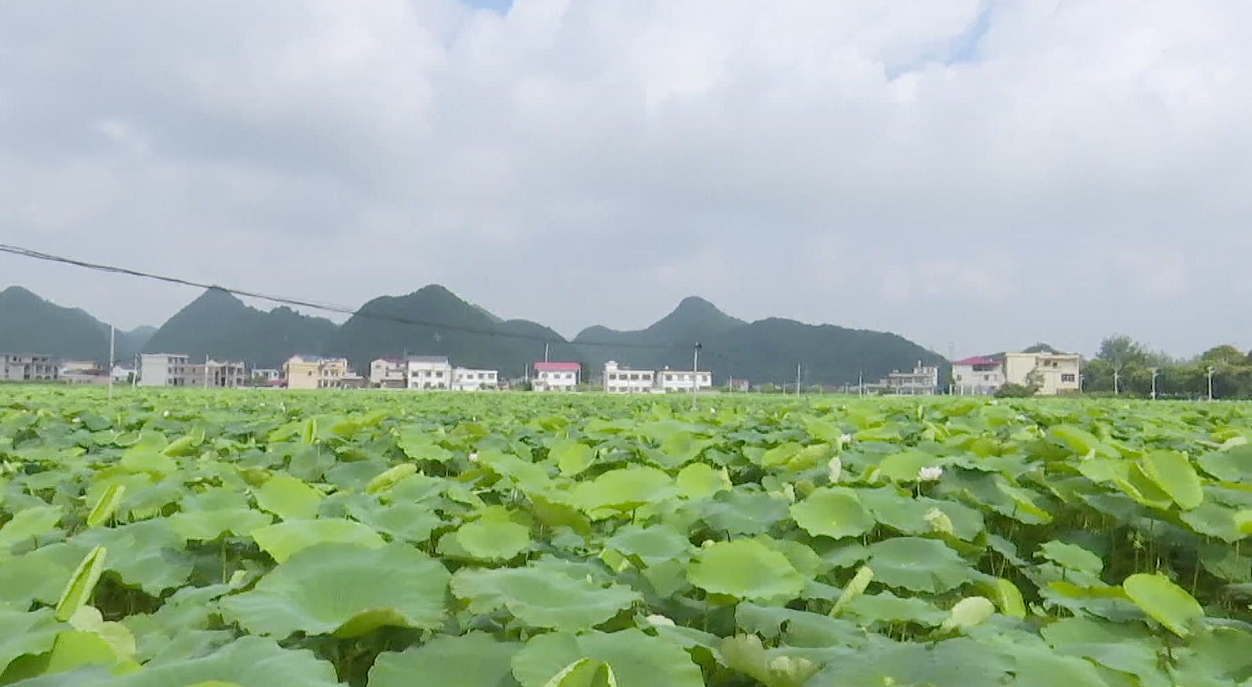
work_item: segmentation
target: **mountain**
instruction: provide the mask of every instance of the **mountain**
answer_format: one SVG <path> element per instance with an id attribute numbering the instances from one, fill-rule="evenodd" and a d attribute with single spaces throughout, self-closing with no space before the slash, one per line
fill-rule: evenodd
<path id="1" fill-rule="evenodd" d="M 130 357 L 141 352 L 151 338 L 159 330 L 155 327 L 147 326 L 141 326 L 129 331 L 119 333 L 119 341 L 118 345 L 120 350 L 124 345 L 126 351 L 130 351 Z"/>
<path id="2" fill-rule="evenodd" d="M 404 296 L 383 296 L 365 303 L 335 334 L 331 347 L 337 354 L 346 356 L 358 370 L 366 370 L 372 359 L 403 355 L 446 355 L 458 366 L 497 369 L 506 377 L 521 376 L 531 363 L 543 359 L 545 340 L 552 341 L 549 352 L 550 359 L 575 360 L 576 350 L 554 331 L 536 323 L 523 320 L 502 320 L 479 307 L 463 300 L 442 286 L 430 285 Z"/>
<path id="3" fill-rule="evenodd" d="M 147 353 L 172 353 L 189 354 L 194 361 L 208 356 L 220 360 L 240 360 L 259 367 L 277 367 L 293 354 L 324 354 L 330 352 L 328 346 L 336 331 L 336 325 L 328 319 L 305 316 L 287 307 L 279 307 L 267 312 L 248 306 L 232 294 L 220 289 L 209 289 L 154 332 L 141 349 Z"/>
<path id="4" fill-rule="evenodd" d="M 598 326 L 585 329 L 573 341 L 594 371 L 609 359 L 640 369 L 658 369 L 667 366 L 679 369 L 691 369 L 695 342 L 701 343 L 700 368 L 713 370 L 716 384 L 731 377 L 748 379 L 753 382 L 794 383 L 797 364 L 801 365 L 803 383 L 832 385 L 856 382 L 862 375 L 866 381 L 874 381 L 892 371 L 910 369 L 918 362 L 945 365 L 942 357 L 896 334 L 826 325 L 810 325 L 787 319 L 771 318 L 748 323 L 723 313 L 706 300 L 689 296 L 669 315 L 644 330 L 621 332 Z"/>
<path id="5" fill-rule="evenodd" d="M 24 288 L 13 286 L 0 291 L 0 352 L 49 354 L 59 358 L 104 361 L 109 357 L 109 325 L 96 319 L 81 309 L 63 307 L 46 300 Z M 130 332 L 116 331 L 115 337 L 114 359 L 122 361 L 130 360 L 155 329 L 149 327 L 140 327 Z"/>

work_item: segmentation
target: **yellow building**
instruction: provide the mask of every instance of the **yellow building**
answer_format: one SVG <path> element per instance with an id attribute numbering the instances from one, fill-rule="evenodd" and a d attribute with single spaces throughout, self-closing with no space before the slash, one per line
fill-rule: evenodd
<path id="1" fill-rule="evenodd" d="M 338 388 L 342 386 L 344 378 L 350 376 L 348 361 L 344 358 L 325 358 L 318 356 L 301 356 L 297 355 L 289 359 L 283 367 L 288 389 L 313 389 Z"/>
<path id="2" fill-rule="evenodd" d="M 1010 384 L 1029 385 L 1033 382 L 1039 385 L 1038 395 L 1046 396 L 1080 392 L 1081 357 L 1077 354 L 1041 353 L 1009 353 L 1005 355 L 1005 377 Z"/>

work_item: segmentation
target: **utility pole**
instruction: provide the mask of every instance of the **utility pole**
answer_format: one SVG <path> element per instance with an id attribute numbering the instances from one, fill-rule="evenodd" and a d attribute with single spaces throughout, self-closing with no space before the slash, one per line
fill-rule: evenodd
<path id="1" fill-rule="evenodd" d="M 113 387 L 114 383 L 113 376 L 113 372 L 115 352 L 115 326 L 110 323 L 110 342 L 109 361 L 107 366 L 108 382 L 108 397 L 111 401 L 113 397 Z"/>
<path id="2" fill-rule="evenodd" d="M 697 341 L 694 346 L 693 357 L 692 393 L 693 395 L 693 410 L 695 407 L 695 397 L 698 385 L 698 361 L 699 353 L 702 347 L 701 343 Z"/>
<path id="3" fill-rule="evenodd" d="M 1119 395 L 1119 380 L 1120 372 L 1119 368 L 1113 368 L 1113 380 L 1114 392 L 1115 396 Z"/>
<path id="4" fill-rule="evenodd" d="M 205 362 L 203 380 L 204 389 L 208 390 L 209 386 L 209 357 L 207 353 L 205 357 Z"/>
<path id="5" fill-rule="evenodd" d="M 1155 368 L 1151 368 L 1151 399 L 1154 400 L 1157 398 L 1157 378 L 1159 375 L 1159 369 L 1154 367 Z"/>
<path id="6" fill-rule="evenodd" d="M 1206 369 L 1207 380 L 1208 384 L 1208 400 L 1210 401 L 1214 400 L 1213 387 L 1213 379 L 1215 372 L 1215 368 L 1210 364 Z"/>
<path id="7" fill-rule="evenodd" d="M 858 374 L 858 396 L 864 396 L 863 385 L 863 371 L 859 369 Z"/>
<path id="8" fill-rule="evenodd" d="M 796 388 L 796 395 L 799 396 L 801 392 L 801 364 L 797 362 Z"/>
<path id="9" fill-rule="evenodd" d="M 549 343 L 545 341 L 544 356 L 544 361 L 545 363 L 549 362 Z"/>

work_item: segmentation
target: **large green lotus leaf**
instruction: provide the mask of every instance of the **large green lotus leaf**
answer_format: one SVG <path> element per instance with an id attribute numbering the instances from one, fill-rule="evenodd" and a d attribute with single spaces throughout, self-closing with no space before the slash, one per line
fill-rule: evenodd
<path id="1" fill-rule="evenodd" d="M 30 508 L 26 508 L 18 512 L 6 523 L 0 527 L 0 554 L 3 554 L 19 543 L 33 541 L 38 537 L 46 534 L 53 530 L 61 518 L 63 513 L 62 507 L 57 506 L 41 506 Z"/>
<path id="2" fill-rule="evenodd" d="M 912 483 L 918 481 L 920 472 L 923 468 L 943 465 L 946 461 L 936 456 L 916 450 L 906 450 L 884 457 L 878 465 L 879 473 L 894 482 Z"/>
<path id="3" fill-rule="evenodd" d="M 1193 509 L 1202 503 L 1204 495 L 1199 477 L 1185 454 L 1175 451 L 1154 451 L 1143 458 L 1142 467 L 1144 474 L 1173 500 L 1183 510 Z"/>
<path id="4" fill-rule="evenodd" d="M 107 673 L 91 672 L 75 672 L 37 678 L 22 683 L 23 687 L 67 687 L 71 685 L 89 685 L 93 687 L 197 687 L 206 684 L 224 684 L 242 687 L 272 687 L 290 685 L 304 687 L 340 687 L 335 670 L 330 663 L 317 659 L 311 651 L 284 649 L 271 640 L 255 637 L 243 637 L 207 656 L 149 666 L 141 670 L 126 675 L 110 677 Z"/>
<path id="5" fill-rule="evenodd" d="M 673 497 L 677 494 L 677 487 L 671 477 L 663 471 L 650 467 L 635 466 L 627 468 L 608 471 L 588 482 L 579 483 L 573 490 L 573 503 L 595 517 L 605 510 L 630 511 L 650 503 L 657 503 Z"/>
<path id="6" fill-rule="evenodd" d="M 1112 586 L 1101 584 L 1086 586 L 1067 581 L 1057 581 L 1040 588 L 1039 593 L 1044 605 L 1049 607 L 1056 606 L 1066 609 L 1074 615 L 1088 614 L 1120 622 L 1147 620 L 1144 612 L 1130 600 L 1124 590 L 1119 586 Z"/>
<path id="7" fill-rule="evenodd" d="M 549 449 L 548 458 L 555 461 L 562 475 L 573 477 L 590 467 L 595 456 L 595 450 L 586 444 L 574 440 L 566 439 L 558 442 Z"/>
<path id="8" fill-rule="evenodd" d="M 688 464 L 680 470 L 676 477 L 676 483 L 683 496 L 690 499 L 706 498 L 733 487 L 726 468 L 718 469 L 701 462 Z"/>
<path id="9" fill-rule="evenodd" d="M 185 539 L 193 541 L 213 541 L 226 534 L 237 536 L 246 536 L 256 530 L 271 524 L 274 520 L 271 515 L 245 507 L 230 508 L 176 513 L 168 518 L 170 525 L 175 532 Z"/>
<path id="10" fill-rule="evenodd" d="M 860 489 L 855 491 L 875 520 L 902 533 L 919 535 L 940 531 L 937 519 L 945 522 L 952 528 L 946 532 L 966 541 L 974 540 L 985 528 L 983 517 L 979 512 L 960 503 L 923 497 L 917 498 L 899 493 L 893 486 L 876 489 Z"/>
<path id="11" fill-rule="evenodd" d="M 753 600 L 780 599 L 791 599 L 800 595 L 804 588 L 805 580 L 784 555 L 754 540 L 737 540 L 726 542 L 717 542 L 703 549 L 694 561 L 688 565 L 688 578 L 692 584 L 712 593 Z"/>
<path id="12" fill-rule="evenodd" d="M 502 607 L 531 627 L 573 631 L 591 628 L 610 619 L 642 599 L 637 592 L 619 585 L 604 587 L 584 578 L 577 578 L 552 570 L 530 567 L 524 568 L 481 569 L 465 568 L 456 573 L 451 582 L 452 593 L 459 598 L 469 600 L 471 613 L 487 613 Z"/>
<path id="13" fill-rule="evenodd" d="M 1099 556 L 1079 546 L 1053 540 L 1042 544 L 1035 556 L 1050 560 L 1065 568 L 1072 570 L 1092 573 L 1098 575 L 1103 568 L 1103 561 Z"/>
<path id="14" fill-rule="evenodd" d="M 1010 667 L 1009 663 L 988 650 L 985 644 L 964 637 L 932 644 L 908 643 L 880 646 L 858 652 L 842 660 L 833 661 L 811 680 L 805 683 L 805 687 L 883 687 L 887 685 L 911 685 L 977 687 L 999 687 L 1004 684 Z"/>
<path id="15" fill-rule="evenodd" d="M 776 687 L 798 687 L 804 684 L 821 668 L 809 658 L 783 654 L 779 651 L 766 651 L 760 638 L 755 635 L 737 635 L 723 640 L 719 647 L 720 661 L 737 672 L 755 679 L 760 684 Z"/>
<path id="16" fill-rule="evenodd" d="M 1101 440 L 1089 432 L 1073 425 L 1055 425 L 1048 430 L 1048 436 L 1062 445 L 1066 446 L 1079 456 L 1093 455 L 1110 458 L 1119 458 L 1120 454 L 1115 447 Z"/>
<path id="17" fill-rule="evenodd" d="M 1215 451 L 1199 456 L 1197 462 L 1204 471 L 1223 481 L 1243 483 L 1252 483 L 1252 445 L 1246 444 L 1226 450 Z"/>
<path id="18" fill-rule="evenodd" d="M 84 547 L 104 546 L 108 551 L 106 569 L 116 572 L 125 585 L 139 587 L 148 593 L 158 597 L 164 590 L 179 587 L 186 583 L 194 567 L 193 559 L 185 551 L 186 543 L 167 518 L 157 518 L 113 528 L 96 528 L 84 531 L 69 542 Z"/>
<path id="19" fill-rule="evenodd" d="M 60 543 L 45 546 L 19 557 L 0 561 L 0 605 L 9 604 L 16 608 L 28 608 L 34 600 L 47 605 L 52 605 L 56 603 L 67 581 L 88 550 L 84 547 Z"/>
<path id="20" fill-rule="evenodd" d="M 593 632 L 577 636 L 565 633 L 551 633 L 533 637 L 512 659 L 513 674 L 524 687 L 544 687 L 547 682 L 571 664 L 583 658 L 591 658 L 608 664 L 612 669 L 619 687 L 704 687 L 701 671 L 692 661 L 690 655 L 678 644 L 645 634 L 636 628 L 612 633 Z"/>
<path id="21" fill-rule="evenodd" d="M 1208 632 L 1198 633 L 1189 640 L 1187 645 L 1188 651 L 1179 658 L 1177 666 L 1179 676 L 1202 676 L 1207 679 L 1230 680 L 1247 684 L 1246 680 L 1252 675 L 1252 632 L 1228 628 L 1215 628 Z M 1180 684 L 1193 684 L 1184 680 Z M 1200 684 L 1197 678 L 1194 684 Z"/>
<path id="22" fill-rule="evenodd" d="M 284 520 L 312 519 L 317 513 L 324 496 L 319 490 L 300 479 L 284 474 L 276 474 L 253 492 L 260 508 L 272 513 Z"/>
<path id="23" fill-rule="evenodd" d="M 1128 597 L 1147 614 L 1162 625 L 1179 636 L 1185 637 L 1190 634 L 1196 622 L 1204 618 L 1204 612 L 1200 605 L 1190 594 L 1161 574 L 1135 574 L 1126 579 L 1122 586 Z"/>
<path id="24" fill-rule="evenodd" d="M 735 535 L 747 535 L 760 534 L 769 530 L 772 526 L 788 517 L 790 504 L 786 499 L 765 493 L 755 493 L 735 490 L 717 493 L 713 499 L 700 505 L 701 519 L 715 530 Z"/>
<path id="25" fill-rule="evenodd" d="M 1166 676 L 1160 672 L 1158 652 L 1161 648 L 1160 643 L 1140 624 L 1114 623 L 1087 617 L 1071 617 L 1046 625 L 1041 630 L 1041 634 L 1052 647 L 1067 654 L 1079 656 L 1093 661 L 1107 668 L 1135 675 L 1146 684 L 1168 684 Z"/>
<path id="26" fill-rule="evenodd" d="M 606 547 L 628 557 L 637 557 L 646 567 L 674 560 L 685 561 L 690 559 L 692 547 L 687 538 L 673 527 L 666 525 L 657 525 L 645 528 L 635 525 L 629 525 L 618 529 L 606 543 Z"/>
<path id="27" fill-rule="evenodd" d="M 499 506 L 493 506 L 482 512 L 479 518 L 458 528 L 455 535 L 460 548 L 470 556 L 477 559 L 501 561 L 513 558 L 529 547 L 531 541 L 528 527 L 513 520 L 508 510 Z"/>
<path id="28" fill-rule="evenodd" d="M 898 597 L 888 591 L 873 595 L 863 595 L 856 598 L 847 605 L 847 613 L 858 617 L 867 622 L 898 623 L 905 622 L 934 627 L 940 625 L 945 619 L 947 614 L 932 604 L 918 597 Z"/>
<path id="29" fill-rule="evenodd" d="M 356 520 L 393 539 L 417 543 L 426 542 L 433 531 L 444 522 L 431 507 L 409 502 L 398 502 L 387 505 L 382 504 L 371 498 L 362 497 L 363 500 L 350 502 L 347 509 L 349 514 Z"/>
<path id="30" fill-rule="evenodd" d="M 378 656 L 369 672 L 368 687 L 514 687 L 518 684 L 511 673 L 511 659 L 523 646 L 519 643 L 498 641 L 490 635 L 480 632 L 473 632 L 462 636 L 439 636 L 420 646 L 411 648 L 400 653 L 383 653 Z"/>
<path id="31" fill-rule="evenodd" d="M 443 620 L 449 574 L 442 565 L 411 546 L 397 543 L 373 549 L 345 544 L 324 544 L 304 549 L 265 575 L 252 591 L 223 598 L 220 603 L 224 612 L 252 633 L 284 638 L 295 632 L 351 637 L 367 633 L 382 625 L 421 628 L 437 628 Z"/>
<path id="32" fill-rule="evenodd" d="M 775 640 L 792 647 L 818 648 L 834 646 L 859 646 L 864 644 L 866 633 L 854 623 L 844 618 L 835 618 L 828 615 L 779 607 L 758 605 L 750 602 L 742 602 L 736 607 L 735 620 L 741 630 L 759 634 L 768 639 Z"/>
<path id="33" fill-rule="evenodd" d="M 426 460 L 441 463 L 447 462 L 453 458 L 453 453 L 436 444 L 437 435 L 414 428 L 407 428 L 398 433 L 397 444 L 407 457 L 413 460 Z"/>
<path id="34" fill-rule="evenodd" d="M 1093 664 L 1079 657 L 1060 654 L 1033 647 L 1020 647 L 1013 650 L 1015 680 L 1012 684 L 1016 687 L 1056 687 L 1061 684 L 1067 687 L 1110 687 Z"/>
<path id="35" fill-rule="evenodd" d="M 1238 526 L 1234 519 L 1238 510 L 1216 503 L 1211 500 L 1206 500 L 1197 507 L 1191 510 L 1183 512 L 1179 515 L 1180 519 L 1194 531 L 1202 535 L 1216 538 L 1228 543 L 1233 543 L 1247 536 Z"/>
<path id="36" fill-rule="evenodd" d="M 294 520 L 277 523 L 254 530 L 251 535 L 258 545 L 280 564 L 297 552 L 314 545 L 326 543 L 339 543 L 352 544 L 368 548 L 380 548 L 386 543 L 372 528 L 360 523 L 338 518 L 325 518 L 313 520 Z"/>
<path id="37" fill-rule="evenodd" d="M 859 536 L 872 529 L 876 523 L 875 519 L 862 504 L 855 490 L 842 487 L 827 487 L 816 489 L 804 500 L 791 506 L 790 511 L 792 517 L 800 527 L 811 535 L 837 538 Z"/>
<path id="38" fill-rule="evenodd" d="M 22 656 L 39 654 L 51 649 L 59 632 L 68 628 L 54 619 L 51 609 L 44 608 L 31 612 L 24 612 L 0 610 L 0 673 L 4 672 L 11 662 Z"/>
<path id="39" fill-rule="evenodd" d="M 490 470 L 506 480 L 505 484 L 515 485 L 526 493 L 546 490 L 551 485 L 551 479 L 544 466 L 523 459 L 515 455 L 497 450 L 483 450 L 478 453 L 477 464 Z"/>
<path id="40" fill-rule="evenodd" d="M 1139 464 L 1129 464 L 1125 479 L 1117 479 L 1113 481 L 1123 492 L 1142 505 L 1161 510 L 1167 509 L 1174 503 L 1172 497 L 1158 486 L 1156 482 L 1150 479 Z"/>
<path id="41" fill-rule="evenodd" d="M 830 568 L 812 548 L 801 542 L 788 539 L 776 539 L 767 535 L 759 535 L 753 539 L 759 542 L 771 549 L 783 554 L 797 571 L 804 577 L 810 578 Z"/>
<path id="42" fill-rule="evenodd" d="M 954 589 L 972 578 L 972 570 L 956 552 L 941 541 L 914 537 L 899 537 L 878 542 L 868 547 L 869 560 L 867 564 L 874 570 L 877 581 L 892 587 L 901 588 L 916 592 L 938 593 Z"/>

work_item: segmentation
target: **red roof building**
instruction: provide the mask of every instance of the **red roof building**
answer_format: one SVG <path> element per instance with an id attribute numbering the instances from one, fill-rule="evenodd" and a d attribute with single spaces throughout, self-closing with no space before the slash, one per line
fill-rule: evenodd
<path id="1" fill-rule="evenodd" d="M 533 366 L 537 372 L 575 372 L 580 371 L 581 367 L 580 363 L 566 362 L 538 362 Z"/>
<path id="2" fill-rule="evenodd" d="M 536 373 L 532 388 L 539 391 L 575 391 L 580 381 L 581 364 L 572 362 L 536 362 L 534 366 Z"/>

